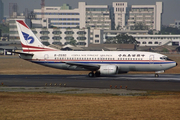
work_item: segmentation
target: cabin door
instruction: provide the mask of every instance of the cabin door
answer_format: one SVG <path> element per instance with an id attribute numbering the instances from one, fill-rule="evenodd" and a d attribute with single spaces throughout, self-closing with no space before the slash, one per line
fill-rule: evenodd
<path id="1" fill-rule="evenodd" d="M 150 55 L 149 58 L 149 62 L 150 64 L 154 64 L 154 55 Z"/>
<path id="2" fill-rule="evenodd" d="M 49 57 L 49 55 L 47 54 L 46 55 L 45 53 L 44 58 L 46 61 Z"/>

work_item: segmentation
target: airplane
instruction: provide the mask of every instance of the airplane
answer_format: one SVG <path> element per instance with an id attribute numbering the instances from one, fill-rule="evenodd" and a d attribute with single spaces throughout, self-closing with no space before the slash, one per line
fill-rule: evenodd
<path id="1" fill-rule="evenodd" d="M 20 58 L 35 63 L 46 66 L 65 70 L 85 71 L 89 71 L 91 72 L 87 75 L 90 77 L 97 77 L 107 75 L 111 76 L 112 75 L 124 73 L 128 73 L 130 71 L 151 71 L 155 72 L 155 77 L 159 77 L 159 73 L 161 73 L 168 69 L 175 67 L 177 64 L 176 62 L 170 59 L 166 56 L 161 54 L 152 52 L 132 51 L 63 51 L 43 45 L 23 20 L 16 20 L 17 27 L 23 51 L 24 52 L 13 52 L 19 54 Z"/>

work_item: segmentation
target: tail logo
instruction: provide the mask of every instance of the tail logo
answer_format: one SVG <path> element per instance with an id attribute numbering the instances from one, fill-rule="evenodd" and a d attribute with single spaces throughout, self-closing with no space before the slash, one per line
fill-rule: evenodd
<path id="1" fill-rule="evenodd" d="M 34 43 L 34 39 L 31 35 L 30 37 L 29 34 L 22 32 L 23 35 L 26 41 L 30 44 Z"/>

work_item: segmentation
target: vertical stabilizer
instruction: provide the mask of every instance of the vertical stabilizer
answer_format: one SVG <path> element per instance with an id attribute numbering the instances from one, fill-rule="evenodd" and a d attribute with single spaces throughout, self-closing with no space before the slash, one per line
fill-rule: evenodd
<path id="1" fill-rule="evenodd" d="M 23 52 L 33 52 L 48 51 L 53 51 L 57 50 L 43 45 L 39 40 L 34 34 L 31 30 L 25 23 L 23 20 L 16 20 L 16 24 L 17 24 L 18 31 L 20 38 L 20 39 L 22 46 Z"/>

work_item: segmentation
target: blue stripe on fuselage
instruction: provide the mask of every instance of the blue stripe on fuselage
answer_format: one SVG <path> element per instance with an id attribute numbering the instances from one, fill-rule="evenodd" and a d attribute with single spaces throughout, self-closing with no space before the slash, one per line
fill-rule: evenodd
<path id="1" fill-rule="evenodd" d="M 66 62 L 78 63 L 87 64 L 166 64 L 177 63 L 173 61 L 171 62 L 106 62 L 102 61 L 104 62 L 99 62 L 85 61 L 80 62 L 78 61 L 65 61 L 63 62 L 59 61 L 61 62 L 51 61 L 30 61 L 32 62 L 41 64 L 44 63 L 49 63 L 56 64 L 57 63 L 58 64 Z"/>

